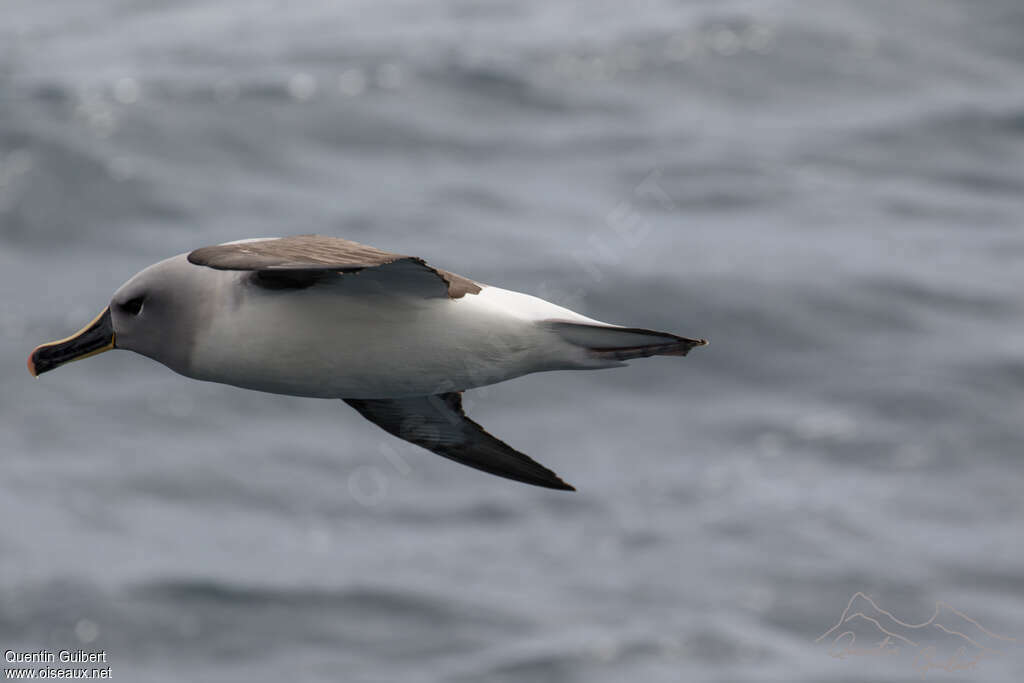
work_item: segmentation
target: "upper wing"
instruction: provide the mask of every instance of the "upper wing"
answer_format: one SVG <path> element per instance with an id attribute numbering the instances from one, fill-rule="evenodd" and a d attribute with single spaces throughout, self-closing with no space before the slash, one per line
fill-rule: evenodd
<path id="1" fill-rule="evenodd" d="M 392 434 L 462 464 L 499 476 L 542 487 L 565 490 L 576 490 L 550 470 L 489 434 L 478 424 L 467 417 L 463 411 L 459 391 L 429 396 L 395 399 L 344 399 L 346 403 L 360 412 L 363 416 Z"/>
<path id="2" fill-rule="evenodd" d="M 424 296 L 446 296 L 457 299 L 468 293 L 479 294 L 480 286 L 467 278 L 432 267 L 420 258 L 385 251 L 345 239 L 315 235 L 303 235 L 280 238 L 235 242 L 201 248 L 189 253 L 188 260 L 193 264 L 221 270 L 255 271 L 255 284 L 273 289 L 306 287 L 339 277 L 343 274 L 374 270 L 373 284 L 385 291 L 395 287 L 408 287 Z"/>

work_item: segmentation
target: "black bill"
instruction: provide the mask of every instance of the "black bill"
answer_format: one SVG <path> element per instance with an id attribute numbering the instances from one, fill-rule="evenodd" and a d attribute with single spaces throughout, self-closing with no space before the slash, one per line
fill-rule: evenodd
<path id="1" fill-rule="evenodd" d="M 29 372 L 34 376 L 47 372 L 67 363 L 92 356 L 114 348 L 115 344 L 115 336 L 109 308 L 105 308 L 94 320 L 76 334 L 61 340 L 40 345 L 30 354 L 27 364 Z"/>

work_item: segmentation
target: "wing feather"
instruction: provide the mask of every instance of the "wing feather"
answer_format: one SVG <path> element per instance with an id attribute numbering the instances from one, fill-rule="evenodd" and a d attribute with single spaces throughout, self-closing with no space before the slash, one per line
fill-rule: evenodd
<path id="1" fill-rule="evenodd" d="M 344 399 L 346 403 L 389 433 L 459 463 L 502 477 L 542 487 L 564 490 L 576 490 L 552 471 L 494 437 L 465 415 L 461 403 L 461 392 L 450 392 L 436 395 L 398 399 Z"/>
<path id="2" fill-rule="evenodd" d="M 374 269 L 379 271 L 379 280 L 386 292 L 388 280 L 401 281 L 403 291 L 410 282 L 424 296 L 446 296 L 457 299 L 468 293 L 477 294 L 481 289 L 478 284 L 467 278 L 432 267 L 420 258 L 386 251 L 346 239 L 316 235 L 302 235 L 281 238 L 235 242 L 205 247 L 195 250 L 188 255 L 189 263 L 220 270 L 252 271 L 256 274 L 253 283 L 270 289 L 303 288 L 335 280 L 342 275 Z"/>

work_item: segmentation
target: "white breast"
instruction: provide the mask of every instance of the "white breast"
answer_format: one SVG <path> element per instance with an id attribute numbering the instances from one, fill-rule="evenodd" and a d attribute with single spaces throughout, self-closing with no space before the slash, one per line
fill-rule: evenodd
<path id="1" fill-rule="evenodd" d="M 244 274 L 223 273 L 235 281 L 225 289 L 216 317 L 196 340 L 189 376 L 262 391 L 325 398 L 388 398 L 440 393 L 490 384 L 535 371 L 581 366 L 584 361 L 579 350 L 564 343 L 534 321 L 553 318 L 589 322 L 597 322 L 535 297 L 490 286 L 457 299 L 402 297 L 382 295 L 346 295 L 341 287 L 315 286 L 302 290 L 269 291 L 244 284 Z"/>

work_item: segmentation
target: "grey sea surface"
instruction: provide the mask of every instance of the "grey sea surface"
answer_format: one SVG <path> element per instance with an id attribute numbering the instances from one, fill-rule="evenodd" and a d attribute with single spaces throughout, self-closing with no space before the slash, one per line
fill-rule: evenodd
<path id="1" fill-rule="evenodd" d="M 0 31 L 0 651 L 104 650 L 116 681 L 574 682 L 753 681 L 1020 681 L 1024 671 L 1024 8 L 1018 0 L 514 2 L 159 2 L 4 0 Z M 531 293 L 603 320 L 710 339 L 686 358 L 644 358 L 618 370 L 537 374 L 466 394 L 469 415 L 576 486 L 578 493 L 550 492 L 483 475 L 393 439 L 340 402 L 275 396 L 187 380 L 138 355 L 114 351 L 32 380 L 23 360 L 37 343 L 66 336 L 93 318 L 120 284 L 148 264 L 205 244 L 314 231 L 413 255 L 483 282 Z"/>

